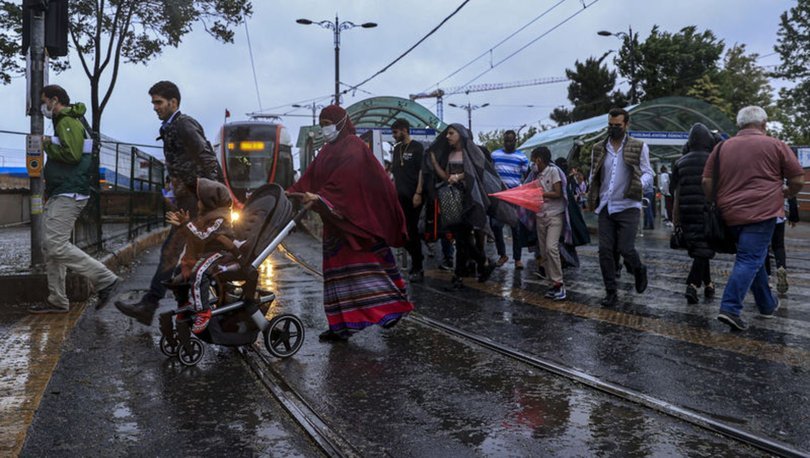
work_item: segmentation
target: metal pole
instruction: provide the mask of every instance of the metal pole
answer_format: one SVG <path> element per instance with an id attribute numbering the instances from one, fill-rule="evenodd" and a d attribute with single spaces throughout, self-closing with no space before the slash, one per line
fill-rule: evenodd
<path id="1" fill-rule="evenodd" d="M 312 125 L 315 126 L 316 124 L 316 104 L 314 101 L 312 104 Z"/>
<path id="2" fill-rule="evenodd" d="M 470 132 L 471 134 L 472 130 L 471 123 L 471 118 L 472 108 L 469 102 L 466 108 L 468 113 L 468 129 Z"/>
<path id="3" fill-rule="evenodd" d="M 28 10 L 31 15 L 30 58 L 30 73 L 31 77 L 30 88 L 30 130 L 32 136 L 41 136 L 44 132 L 44 120 L 40 108 L 40 97 L 43 86 L 45 67 L 45 11 L 32 8 Z M 41 176 L 31 177 L 29 183 L 31 194 L 31 269 L 40 269 L 44 263 L 43 242 L 44 223 L 43 218 L 43 180 Z M 41 158 L 44 162 L 44 153 Z"/>
<path id="4" fill-rule="evenodd" d="M 338 106 L 340 105 L 340 98 L 339 75 L 339 54 L 340 36 L 340 32 L 338 18 L 336 13 L 335 21 L 334 34 L 335 56 L 335 105 Z"/>
<path id="5" fill-rule="evenodd" d="M 631 85 L 630 104 L 636 104 L 636 68 L 634 40 L 633 34 L 631 25 L 629 27 L 629 49 L 630 53 L 631 77 Z"/>

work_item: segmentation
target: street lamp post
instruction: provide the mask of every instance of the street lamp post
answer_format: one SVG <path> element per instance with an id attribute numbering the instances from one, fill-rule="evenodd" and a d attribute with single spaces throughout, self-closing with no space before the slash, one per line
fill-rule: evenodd
<path id="1" fill-rule="evenodd" d="M 303 105 L 295 104 L 291 105 L 292 107 L 297 108 L 310 108 L 312 112 L 312 125 L 315 126 L 316 124 L 316 110 L 324 108 L 324 106 L 322 105 L 318 105 L 314 102 L 313 101 L 311 105 Z"/>
<path id="2" fill-rule="evenodd" d="M 449 106 L 466 110 L 468 115 L 468 129 L 472 135 L 472 126 L 471 115 L 472 111 L 489 106 L 489 103 L 485 103 L 482 105 L 472 105 L 469 103 L 465 105 L 457 105 L 453 103 L 448 103 Z"/>
<path id="3" fill-rule="evenodd" d="M 630 55 L 630 80 L 631 86 L 629 95 L 631 106 L 637 103 L 636 97 L 637 95 L 636 86 L 637 82 L 636 73 L 635 50 L 635 42 L 632 30 L 632 26 L 628 26 L 628 33 L 622 32 L 612 32 L 604 30 L 596 32 L 599 36 L 614 36 L 620 39 L 627 38 L 629 43 L 628 48 Z"/>
<path id="4" fill-rule="evenodd" d="M 351 29 L 356 27 L 369 28 L 373 28 L 378 25 L 372 22 L 368 22 L 360 24 L 356 24 L 349 21 L 340 22 L 336 13 L 334 22 L 326 20 L 316 22 L 311 20 L 302 18 L 295 21 L 299 24 L 306 25 L 316 24 L 322 27 L 333 31 L 334 41 L 335 63 L 335 79 L 334 83 L 335 87 L 335 105 L 340 105 L 339 57 L 340 45 L 340 33 L 345 30 Z"/>

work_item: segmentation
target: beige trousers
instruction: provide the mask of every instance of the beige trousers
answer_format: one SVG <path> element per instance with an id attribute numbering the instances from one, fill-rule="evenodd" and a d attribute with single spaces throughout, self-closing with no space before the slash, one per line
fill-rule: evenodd
<path id="1" fill-rule="evenodd" d="M 104 265 L 71 243 L 70 238 L 75 222 L 88 200 L 77 201 L 71 197 L 63 196 L 54 196 L 47 201 L 44 212 L 44 239 L 43 243 L 49 292 L 48 301 L 55 306 L 68 307 L 69 303 L 65 290 L 65 280 L 67 267 L 75 273 L 87 277 L 97 291 L 111 285 L 118 277 Z"/>
<path id="2" fill-rule="evenodd" d="M 564 213 L 551 216 L 536 216 L 536 229 L 538 240 L 538 246 L 545 271 L 548 277 L 556 284 L 563 283 L 563 278 L 559 248 L 559 241 L 563 226 Z"/>

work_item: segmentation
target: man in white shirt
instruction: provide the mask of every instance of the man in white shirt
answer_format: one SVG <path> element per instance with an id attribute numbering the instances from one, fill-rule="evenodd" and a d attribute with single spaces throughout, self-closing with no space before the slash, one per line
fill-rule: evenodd
<path id="1" fill-rule="evenodd" d="M 638 293 L 645 291 L 647 286 L 647 268 L 643 265 L 635 248 L 635 237 L 639 222 L 643 188 L 645 184 L 652 184 L 654 173 L 649 162 L 649 148 L 646 144 L 627 135 L 630 114 L 624 109 L 615 108 L 610 110 L 608 122 L 608 138 L 603 142 L 595 144 L 593 148 L 594 165 L 591 178 L 591 186 L 588 197 L 589 206 L 598 214 L 599 259 L 606 295 L 601 302 L 602 306 L 611 307 L 618 303 L 616 277 L 616 252 L 621 255 L 635 277 L 635 288 Z"/>
<path id="2" fill-rule="evenodd" d="M 670 175 L 666 166 L 661 166 L 659 177 L 659 190 L 664 198 L 666 213 L 662 216 L 667 225 L 671 226 L 672 211 L 673 203 L 673 197 L 670 191 Z"/>

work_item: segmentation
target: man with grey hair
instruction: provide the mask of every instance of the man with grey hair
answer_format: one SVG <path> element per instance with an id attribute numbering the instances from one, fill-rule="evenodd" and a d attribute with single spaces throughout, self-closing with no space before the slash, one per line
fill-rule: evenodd
<path id="1" fill-rule="evenodd" d="M 707 200 L 712 195 L 715 158 L 719 156 L 716 203 L 726 224 L 737 238 L 737 251 L 734 266 L 728 280 L 721 302 L 718 320 L 730 326 L 732 330 L 747 330 L 747 324 L 740 316 L 747 291 L 751 289 L 760 314 L 764 318 L 772 318 L 779 306 L 779 300 L 770 289 L 764 263 L 777 218 L 784 215 L 783 199 L 795 196 L 803 186 L 804 171 L 791 149 L 784 143 L 766 135 L 767 113 L 759 106 L 749 106 L 740 110 L 737 116 L 737 123 L 740 129 L 736 136 L 717 145 L 707 160 L 704 170 L 702 184 Z"/>

